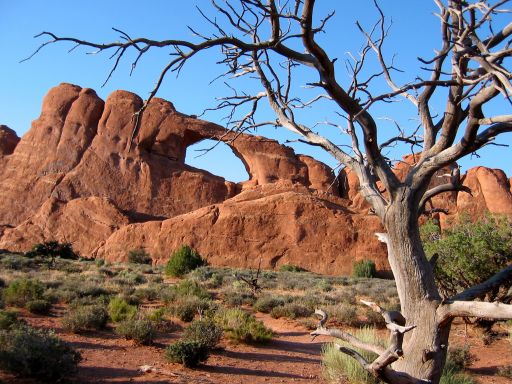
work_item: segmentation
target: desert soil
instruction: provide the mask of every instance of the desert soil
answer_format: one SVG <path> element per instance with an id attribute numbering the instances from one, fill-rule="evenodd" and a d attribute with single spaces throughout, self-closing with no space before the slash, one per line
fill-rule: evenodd
<path id="1" fill-rule="evenodd" d="M 179 331 L 159 336 L 154 346 L 136 346 L 130 341 L 124 340 L 108 330 L 82 335 L 76 335 L 64 332 L 60 326 L 60 318 L 64 310 L 57 308 L 53 317 L 41 317 L 25 313 L 25 318 L 29 324 L 39 327 L 53 328 L 59 336 L 69 342 L 82 353 L 83 358 L 73 382 L 84 383 L 196 383 L 200 384 L 219 383 L 227 384 L 288 383 L 324 382 L 321 375 L 320 356 L 321 346 L 328 338 L 322 337 L 312 340 L 307 330 L 302 326 L 286 319 L 274 319 L 267 315 L 257 314 L 258 318 L 276 332 L 276 338 L 266 346 L 235 345 L 223 342 L 222 349 L 213 353 L 205 364 L 195 369 L 187 369 L 178 364 L 168 363 L 164 357 L 164 347 L 180 336 Z M 466 331 L 462 324 L 457 324 L 454 328 L 451 344 L 462 345 L 469 345 L 477 358 L 468 371 L 482 384 L 492 383 L 497 384 L 512 383 L 510 379 L 496 376 L 498 366 L 512 365 L 512 344 L 503 336 L 489 345 L 484 345 L 478 332 L 470 328 Z M 22 384 L 35 383 L 30 380 L 22 380 L 0 373 L 0 382 Z M 149 371 L 145 373 L 141 371 L 140 366 L 150 366 Z"/>

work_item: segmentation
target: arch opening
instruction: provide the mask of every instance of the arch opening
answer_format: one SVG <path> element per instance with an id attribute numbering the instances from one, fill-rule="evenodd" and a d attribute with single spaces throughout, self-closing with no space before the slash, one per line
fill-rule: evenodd
<path id="1" fill-rule="evenodd" d="M 190 166 L 207 171 L 214 175 L 222 177 L 226 180 L 236 183 L 249 180 L 250 176 L 246 166 L 240 157 L 238 157 L 230 146 L 223 142 L 209 139 L 205 139 L 186 148 L 185 163 Z"/>

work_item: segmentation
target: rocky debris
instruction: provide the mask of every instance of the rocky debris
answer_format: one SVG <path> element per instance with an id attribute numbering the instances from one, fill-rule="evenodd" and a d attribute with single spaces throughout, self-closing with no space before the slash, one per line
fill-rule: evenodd
<path id="1" fill-rule="evenodd" d="M 4 156 L 12 154 L 14 150 L 20 139 L 17 135 L 16 132 L 5 125 L 0 125 L 0 159 Z"/>
<path id="2" fill-rule="evenodd" d="M 331 274 L 350 273 L 353 261 L 364 258 L 373 258 L 380 269 L 388 269 L 385 250 L 373 234 L 382 231 L 377 217 L 366 215 L 369 207 L 360 194 L 357 178 L 349 170 L 342 170 L 337 177 L 328 166 L 308 156 L 296 155 L 292 149 L 267 138 L 245 134 L 236 135 L 215 124 L 178 112 L 171 103 L 162 99 L 153 99 L 144 113 L 137 130 L 134 117 L 143 102 L 136 94 L 117 90 L 104 102 L 91 90 L 68 84 L 62 84 L 49 91 L 44 100 L 41 114 L 21 141 L 5 126 L 0 126 L 0 248 L 22 251 L 28 250 L 34 243 L 50 240 L 69 241 L 83 255 L 101 257 L 110 260 L 125 260 L 129 249 L 143 247 L 159 262 L 165 262 L 172 251 L 184 244 L 193 246 L 214 265 L 256 267 L 261 257 L 263 267 L 274 268 L 284 264 L 294 264 L 313 271 Z M 475 191 L 472 196 L 454 193 L 433 199 L 433 206 L 448 209 L 451 213 L 462 210 L 479 214 L 483 211 L 512 214 L 510 182 L 502 172 L 479 168 L 469 172 L 464 183 Z M 185 164 L 188 147 L 204 139 L 218 140 L 227 144 L 245 165 L 250 179 L 238 184 Z M 415 160 L 410 156 L 397 166 L 396 172 L 401 178 Z M 434 177 L 433 186 L 447 181 L 449 167 Z"/>

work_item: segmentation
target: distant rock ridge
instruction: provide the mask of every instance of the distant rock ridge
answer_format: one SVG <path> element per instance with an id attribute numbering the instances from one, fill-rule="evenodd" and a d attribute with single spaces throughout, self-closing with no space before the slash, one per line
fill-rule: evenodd
<path id="1" fill-rule="evenodd" d="M 112 260 L 125 260 L 129 249 L 144 247 L 157 262 L 164 262 L 173 250 L 184 243 L 193 246 L 214 265 L 256 267 L 261 257 L 264 268 L 273 268 L 283 264 L 295 264 L 313 271 L 330 274 L 349 274 L 354 260 L 373 258 L 380 269 L 388 269 L 384 248 L 372 235 L 381 228 L 377 217 L 366 215 L 368 207 L 358 192 L 358 182 L 351 173 L 342 170 L 338 176 L 326 165 L 308 156 L 295 154 L 292 149 L 267 138 L 245 134 L 236 135 L 215 124 L 178 112 L 171 103 L 162 99 L 153 99 L 144 114 L 132 148 L 128 150 L 133 128 L 133 115 L 143 103 L 137 95 L 124 91 L 113 92 L 104 103 L 93 90 L 63 83 L 48 92 L 44 99 L 41 114 L 21 140 L 6 125 L 0 128 L 0 248 L 26 252 L 34 243 L 48 240 L 71 241 L 80 254 Z M 510 181 L 502 171 L 479 167 L 469 171 L 463 183 L 474 190 L 473 196 L 453 193 L 437 202 L 454 214 L 460 209 L 478 215 L 487 210 L 512 215 L 512 199 Z M 238 184 L 185 164 L 187 147 L 205 139 L 224 141 L 242 161 L 250 179 Z"/>

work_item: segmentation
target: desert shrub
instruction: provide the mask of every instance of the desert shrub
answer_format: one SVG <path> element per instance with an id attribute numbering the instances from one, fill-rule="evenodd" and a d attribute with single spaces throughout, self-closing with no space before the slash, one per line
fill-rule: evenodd
<path id="1" fill-rule="evenodd" d="M 509 365 L 501 367 L 498 370 L 498 375 L 504 377 L 506 377 L 512 379 L 512 365 Z"/>
<path id="2" fill-rule="evenodd" d="M 166 350 L 166 358 L 170 361 L 174 363 L 180 363 L 187 367 L 196 367 L 201 362 L 206 361 L 209 355 L 209 351 L 208 347 L 200 342 L 193 340 L 182 339 L 173 344 L 168 346 Z"/>
<path id="3" fill-rule="evenodd" d="M 274 318 L 287 317 L 285 318 L 294 319 L 308 317 L 312 315 L 314 311 L 311 308 L 296 302 L 287 303 L 282 306 L 275 307 L 271 310 L 270 315 Z"/>
<path id="4" fill-rule="evenodd" d="M 222 298 L 225 305 L 236 307 L 243 305 L 252 305 L 256 302 L 256 297 L 253 292 L 247 289 L 232 289 L 232 288 L 223 292 Z"/>
<path id="5" fill-rule="evenodd" d="M 285 265 L 281 265 L 279 269 L 279 272 L 304 272 L 307 271 L 303 268 L 295 265 L 289 264 L 283 264 Z"/>
<path id="6" fill-rule="evenodd" d="M 199 254 L 189 246 L 183 246 L 173 253 L 170 258 L 166 265 L 165 270 L 165 274 L 176 277 L 181 277 L 186 274 L 195 269 L 206 264 Z"/>
<path id="7" fill-rule="evenodd" d="M 365 313 L 365 317 L 366 317 L 365 323 L 370 326 L 381 328 L 385 326 L 385 321 L 383 316 L 377 312 L 376 312 L 371 309 L 367 309 Z"/>
<path id="8" fill-rule="evenodd" d="M 0 369 L 8 371 L 22 377 L 33 377 L 40 381 L 51 382 L 56 382 L 73 373 L 76 369 L 78 363 L 81 359 L 80 353 L 72 349 L 69 345 L 58 338 L 51 331 L 24 326 L 18 326 L 6 331 L 0 331 Z"/>
<path id="9" fill-rule="evenodd" d="M 221 338 L 223 333 L 223 329 L 217 323 L 211 319 L 203 319 L 201 320 L 193 321 L 190 326 L 186 328 L 184 332 L 183 339 L 197 341 L 205 345 L 208 349 L 212 349 L 216 347 L 219 342 Z"/>
<path id="10" fill-rule="evenodd" d="M 29 270 L 35 268 L 38 264 L 32 259 L 20 254 L 9 254 L 3 255 L 0 259 L 0 265 L 3 269 L 18 270 L 16 271 L 25 270 Z"/>
<path id="11" fill-rule="evenodd" d="M 80 333 L 92 330 L 104 329 L 108 321 L 108 313 L 105 307 L 97 304 L 97 305 L 76 306 L 72 306 L 64 316 L 61 323 L 64 329 L 74 333 Z"/>
<path id="12" fill-rule="evenodd" d="M 211 301 L 199 298 L 195 296 L 186 296 L 177 300 L 170 304 L 168 308 L 170 313 L 178 318 L 182 321 L 189 322 L 193 320 L 196 314 L 202 313 L 209 310 L 213 309 L 214 304 Z"/>
<path id="13" fill-rule="evenodd" d="M 2 292 L 3 299 L 6 305 L 18 306 L 19 307 L 24 307 L 29 301 L 42 299 L 45 289 L 44 285 L 38 280 L 22 278 L 12 281 Z"/>
<path id="14" fill-rule="evenodd" d="M 133 305 L 128 304 L 125 300 L 119 297 L 115 297 L 110 300 L 108 307 L 108 313 L 112 321 L 118 322 L 129 319 L 135 316 L 137 311 L 137 307 Z"/>
<path id="15" fill-rule="evenodd" d="M 264 313 L 269 313 L 276 307 L 283 306 L 286 302 L 284 298 L 279 296 L 275 296 L 267 295 L 268 296 L 263 296 L 256 300 L 253 305 L 253 310 Z"/>
<path id="16" fill-rule="evenodd" d="M 56 241 L 47 241 L 49 242 L 39 243 L 34 245 L 30 251 L 26 253 L 27 257 L 34 257 L 38 256 L 46 259 L 51 268 L 53 267 L 57 258 L 72 260 L 78 260 L 80 256 L 73 251 L 71 243 L 60 243 Z"/>
<path id="17" fill-rule="evenodd" d="M 117 285 L 127 286 L 140 285 L 146 283 L 147 281 L 143 274 L 138 273 L 134 271 L 128 270 L 124 270 L 119 272 L 115 278 L 113 279 L 114 283 L 119 284 Z"/>
<path id="18" fill-rule="evenodd" d="M 200 299 L 210 299 L 211 297 L 207 290 L 200 285 L 197 281 L 187 279 L 182 281 L 166 290 L 165 292 L 161 292 L 162 299 L 166 302 L 172 302 L 185 297 L 190 297 L 194 296 Z"/>
<path id="19" fill-rule="evenodd" d="M 157 287 L 153 286 L 150 286 L 146 287 L 140 287 L 136 289 L 133 293 L 133 296 L 137 297 L 140 301 L 144 300 L 151 301 L 157 300 L 159 296 L 159 290 Z"/>
<path id="20" fill-rule="evenodd" d="M 273 333 L 270 329 L 266 328 L 262 322 L 258 320 L 252 315 L 238 308 L 230 308 L 216 313 L 215 317 L 215 321 L 222 326 L 228 338 L 234 342 L 237 342 L 249 344 L 262 344 L 271 340 L 273 336 Z"/>
<path id="21" fill-rule="evenodd" d="M 374 261 L 370 260 L 361 260 L 354 262 L 352 268 L 352 277 L 357 278 L 372 278 L 376 276 L 376 267 Z"/>
<path id="22" fill-rule="evenodd" d="M 376 383 L 377 381 L 365 370 L 361 366 L 357 361 L 350 356 L 339 351 L 335 343 L 326 343 L 322 349 L 322 373 L 327 382 L 332 383 L 346 382 L 352 384 L 357 384 Z M 366 327 L 356 331 L 354 335 L 364 342 L 383 346 L 383 341 L 378 338 L 374 329 Z M 376 354 L 355 348 L 342 341 L 337 341 L 337 343 L 354 349 L 369 361 L 373 361 L 377 356 Z"/>
<path id="23" fill-rule="evenodd" d="M 0 330 L 7 330 L 11 328 L 12 326 L 18 322 L 18 316 L 16 312 L 1 310 L 0 311 Z"/>
<path id="24" fill-rule="evenodd" d="M 445 230 L 441 233 L 439 226 L 431 220 L 421 227 L 421 234 L 426 254 L 430 257 L 437 253 L 438 257 L 435 269 L 435 276 L 440 288 L 447 298 L 470 287 L 483 282 L 492 276 L 498 271 L 508 265 L 512 260 L 512 227 L 505 218 L 493 217 L 489 215 L 473 223 L 467 217 L 463 217 L 452 227 Z M 464 271 L 464 279 L 460 279 L 460 271 Z M 499 297 L 488 297 L 492 301 Z"/>
<path id="25" fill-rule="evenodd" d="M 140 249 L 133 249 L 128 252 L 128 261 L 129 263 L 138 264 L 152 264 L 152 259 L 148 253 L 143 249 L 139 248 Z"/>
<path id="26" fill-rule="evenodd" d="M 326 279 L 322 279 L 317 282 L 316 287 L 319 290 L 323 292 L 328 292 L 332 291 L 332 284 Z"/>
<path id="27" fill-rule="evenodd" d="M 46 315 L 50 312 L 51 307 L 51 303 L 48 300 L 44 299 L 38 299 L 29 301 L 25 304 L 25 308 L 30 312 L 35 314 Z"/>
<path id="28" fill-rule="evenodd" d="M 455 372 L 459 372 L 470 366 L 475 360 L 475 356 L 470 352 L 468 345 L 461 347 L 450 347 L 448 351 L 447 359 L 445 369 L 450 370 Z"/>
<path id="29" fill-rule="evenodd" d="M 330 315 L 336 322 L 344 325 L 353 326 L 357 325 L 359 322 L 357 314 L 357 308 L 355 305 L 347 304 L 342 303 L 342 304 L 327 307 L 326 310 Z"/>
<path id="30" fill-rule="evenodd" d="M 135 316 L 122 321 L 117 325 L 116 329 L 116 333 L 124 337 L 128 340 L 133 340 L 136 344 L 143 345 L 148 345 L 152 343 L 155 337 L 156 329 L 155 324 L 148 317 L 143 314 L 139 314 Z"/>

